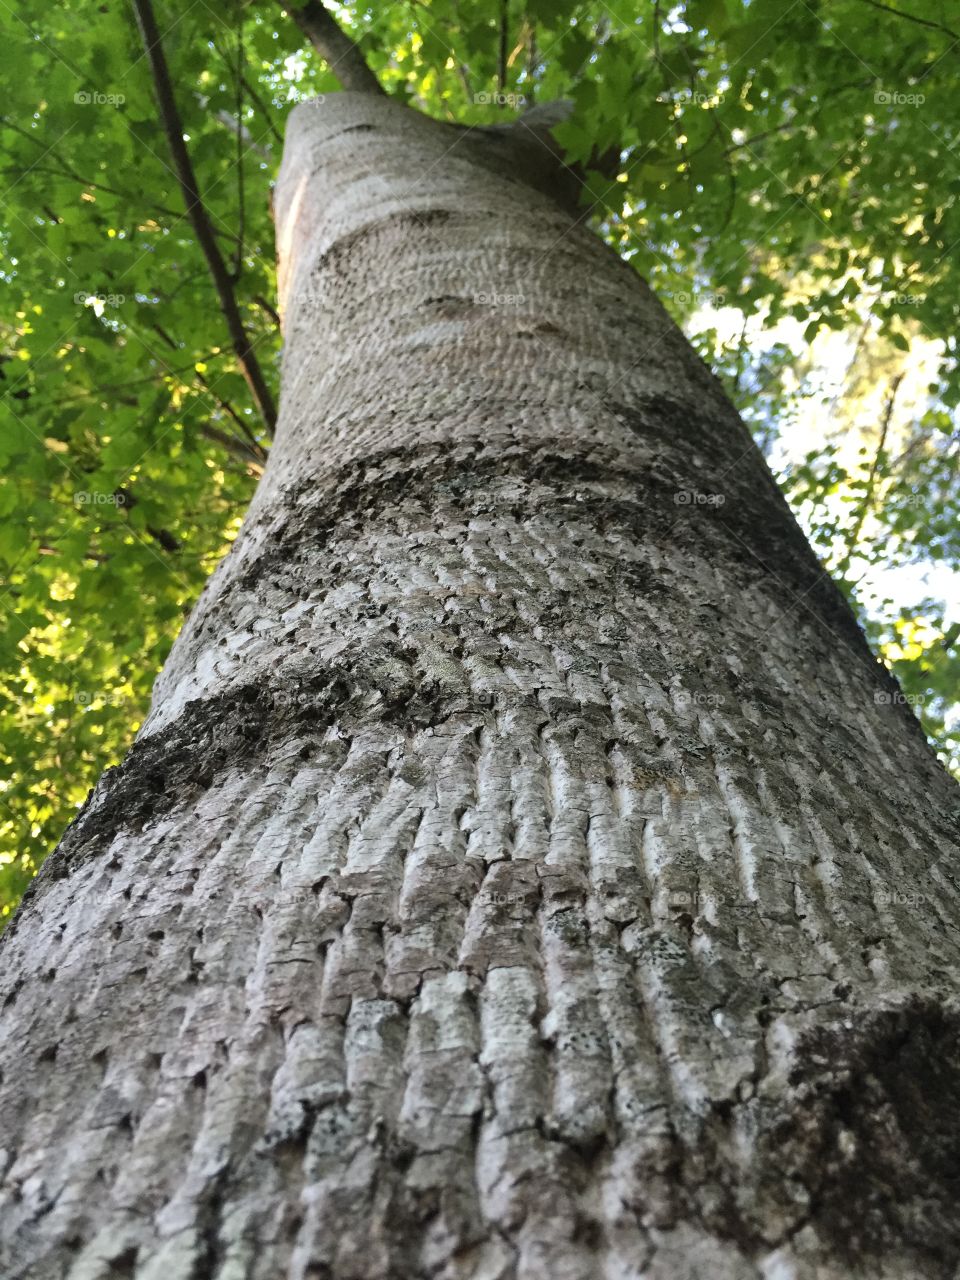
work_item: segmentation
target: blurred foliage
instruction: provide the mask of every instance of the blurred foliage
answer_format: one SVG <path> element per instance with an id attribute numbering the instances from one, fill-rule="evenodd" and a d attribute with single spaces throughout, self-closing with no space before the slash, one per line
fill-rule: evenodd
<path id="1" fill-rule="evenodd" d="M 572 97 L 576 113 L 559 131 L 570 158 L 585 166 L 584 214 L 648 278 L 718 370 L 754 429 L 817 550 L 854 600 L 866 571 L 958 562 L 957 444 L 952 420 L 960 395 L 956 354 L 960 172 L 954 124 L 960 89 L 960 21 L 941 0 L 688 0 L 684 3 L 577 3 L 572 0 L 412 0 L 337 10 L 388 91 L 443 119 L 486 124 L 533 103 Z M 206 576 L 235 533 L 269 445 L 232 352 L 204 260 L 183 210 L 131 11 L 117 0 L 57 0 L 19 15 L 0 5 L 0 75 L 5 88 L 0 140 L 5 230 L 0 235 L 6 302 L 0 326 L 0 911 L 7 914 L 102 769 L 122 756 L 148 705 L 150 684 Z M 294 102 L 338 87 L 283 9 L 264 0 L 158 7 L 157 16 L 199 185 L 262 363 L 275 388 L 279 345 L 269 184 L 279 162 L 285 117 Z M 939 598 L 872 609 L 864 622 L 947 760 L 960 752 L 949 718 L 960 680 L 957 631 Z M 828 397 L 816 384 L 815 350 L 829 338 L 853 348 L 848 368 Z M 741 330 L 733 340 L 696 319 L 733 310 Z M 593 155 L 619 152 L 620 172 L 612 182 L 592 169 Z M 922 395 L 895 394 L 917 368 L 927 371 Z"/>

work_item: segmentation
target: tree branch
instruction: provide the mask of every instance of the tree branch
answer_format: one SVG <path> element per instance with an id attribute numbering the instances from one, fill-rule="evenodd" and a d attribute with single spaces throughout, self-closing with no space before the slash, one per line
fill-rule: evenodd
<path id="1" fill-rule="evenodd" d="M 320 0 L 308 0 L 302 7 L 288 9 L 290 15 L 310 41 L 320 56 L 324 59 L 344 90 L 368 93 L 384 94 L 384 90 L 371 70 L 358 46 L 341 28 Z"/>
<path id="2" fill-rule="evenodd" d="M 283 142 L 283 135 L 277 128 L 264 101 L 247 76 L 243 75 L 242 79 L 243 89 L 249 101 L 253 103 L 262 114 L 275 141 L 282 146 Z M 229 57 L 221 48 L 215 38 L 211 38 L 211 42 L 218 55 L 232 72 L 233 65 Z M 245 140 L 249 149 L 253 149 L 266 154 L 266 149 L 258 147 L 253 141 L 250 131 L 244 126 L 245 132 Z"/>
<path id="3" fill-rule="evenodd" d="M 197 378 L 208 394 L 212 396 L 218 405 L 237 425 L 246 438 L 246 447 L 262 464 L 266 460 L 267 452 L 257 441 L 249 426 L 239 415 L 230 403 L 220 396 L 204 375 L 198 373 Z M 226 439 L 226 433 L 221 433 Z"/>
<path id="4" fill-rule="evenodd" d="M 195 377 L 222 410 L 230 416 L 247 439 L 247 444 L 212 428 L 201 428 L 202 432 L 223 443 L 232 440 L 246 452 L 253 451 L 254 455 L 261 463 L 266 460 L 267 452 L 258 442 L 248 423 L 243 420 L 230 403 L 220 396 L 205 376 L 194 367 Z M 151 327 L 169 348 L 176 351 L 182 350 L 180 344 L 157 323 L 153 323 Z M 161 360 L 167 373 L 173 373 L 166 364 Z M 151 351 L 155 359 L 161 359 Z M 146 347 L 141 337 L 140 342 Z"/>
<path id="5" fill-rule="evenodd" d="M 864 0 L 864 2 L 879 10 L 886 12 L 931 29 L 940 31 L 956 41 L 960 41 L 960 35 L 944 25 L 933 20 L 923 18 L 913 14 L 897 9 L 878 0 Z"/>
<path id="6" fill-rule="evenodd" d="M 233 287 L 199 191 L 192 164 L 183 139 L 183 128 L 176 105 L 167 65 L 150 0 L 132 0 L 134 9 L 151 69 L 162 121 L 189 216 L 199 243 L 205 255 L 235 352 L 257 408 L 271 435 L 275 427 L 276 412 L 272 396 L 241 319 Z"/>
<path id="7" fill-rule="evenodd" d="M 508 32 L 509 12 L 508 8 L 509 0 L 501 0 L 499 24 L 498 71 L 498 89 L 501 94 L 505 91 L 507 78 L 508 40 Z"/>
<path id="8" fill-rule="evenodd" d="M 200 428 L 200 433 L 206 438 L 218 443 L 231 454 L 243 460 L 249 468 L 261 473 L 265 462 L 265 455 L 252 447 L 244 441 L 238 438 L 220 430 L 211 424 L 205 422 Z"/>
<path id="9" fill-rule="evenodd" d="M 261 112 L 274 139 L 282 146 L 283 142 L 283 135 L 277 128 L 264 101 L 256 91 L 248 78 L 243 76 L 243 85 L 248 97 Z"/>
<path id="10" fill-rule="evenodd" d="M 862 502 L 846 541 L 846 552 L 842 564 L 848 565 L 858 544 L 865 521 L 872 507 L 878 472 L 885 459 L 886 444 L 897 393 L 905 375 L 901 372 L 895 376 L 891 383 L 883 418 L 878 446 L 867 479 Z"/>
<path id="11" fill-rule="evenodd" d="M 252 151 L 261 158 L 267 160 L 271 159 L 272 152 L 269 146 L 257 142 L 246 125 L 241 123 L 238 128 L 236 116 L 225 109 L 221 109 L 216 112 L 215 118 L 233 135 L 239 138 L 246 151 Z M 233 237 L 236 241 L 239 237 Z"/>
<path id="12" fill-rule="evenodd" d="M 727 147 L 724 154 L 728 156 L 742 149 L 750 149 L 753 145 L 769 136 L 789 130 L 800 125 L 811 123 L 821 115 L 824 102 L 850 89 L 865 89 L 876 82 L 876 77 L 872 76 L 833 86 L 823 94 L 818 107 L 811 115 L 804 117 L 796 110 L 790 119 Z"/>
<path id="13" fill-rule="evenodd" d="M 245 219 L 244 176 L 243 167 L 244 151 L 243 128 L 243 74 L 244 62 L 242 12 L 238 15 L 237 36 L 236 105 L 236 154 L 238 217 L 238 242 L 236 248 L 233 275 L 234 282 L 239 281 L 242 271 L 243 259 Z"/>
<path id="14" fill-rule="evenodd" d="M 254 296 L 253 300 L 269 317 L 277 329 L 281 328 L 281 320 L 278 312 L 269 302 L 266 298 L 259 294 Z"/>
<path id="15" fill-rule="evenodd" d="M 471 82 L 469 67 L 457 58 L 457 71 L 464 89 L 467 105 L 474 102 L 474 93 Z M 452 0 L 452 8 L 456 19 L 459 32 L 462 37 L 464 23 L 457 0 Z"/>
<path id="16" fill-rule="evenodd" d="M 527 101 L 530 105 L 534 105 L 536 88 L 535 73 L 539 60 L 536 35 L 536 24 L 532 19 L 528 19 L 529 25 L 527 40 L 527 52 L 526 75 L 524 82 L 524 94 Z"/>
<path id="17" fill-rule="evenodd" d="M 42 151 L 44 155 L 48 154 L 59 163 L 59 169 L 38 164 L 27 166 L 27 173 L 47 173 L 53 176 L 66 177 L 84 186 L 117 196 L 134 204 L 142 197 L 142 193 L 134 194 L 85 177 L 71 168 L 54 147 L 45 148 L 43 142 L 21 127 L 8 117 L 3 116 L 0 120 L 4 125 L 22 136 Z M 153 212 L 181 220 L 184 214 L 161 205 L 152 205 Z M 3 173 L 25 177 L 24 165 L 2 169 Z M 232 232 L 224 231 L 216 231 L 218 235 L 233 240 L 237 239 Z"/>

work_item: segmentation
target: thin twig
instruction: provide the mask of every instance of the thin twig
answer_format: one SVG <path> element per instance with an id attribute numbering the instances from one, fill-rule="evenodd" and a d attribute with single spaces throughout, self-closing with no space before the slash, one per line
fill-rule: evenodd
<path id="1" fill-rule="evenodd" d="M 498 69 L 498 89 L 501 94 L 505 92 L 507 79 L 508 43 L 509 0 L 501 0 L 500 9 L 499 34 Z"/>
<path id="2" fill-rule="evenodd" d="M 246 150 L 251 151 L 265 160 L 272 159 L 272 152 L 270 144 L 262 144 L 255 139 L 246 125 L 242 124 L 238 130 L 235 114 L 224 109 L 216 111 L 215 118 L 234 135 L 239 135 Z M 201 95 L 197 95 L 199 101 Z"/>
<path id="3" fill-rule="evenodd" d="M 275 140 L 282 145 L 283 141 L 283 135 L 275 124 L 268 108 L 247 77 L 244 75 L 243 82 L 244 89 L 248 97 L 262 113 L 269 129 Z"/>
<path id="4" fill-rule="evenodd" d="M 276 412 L 273 399 L 242 321 L 232 283 L 200 195 L 193 167 L 183 139 L 183 129 L 173 92 L 168 69 L 153 11 L 151 0 L 132 0 L 134 9 L 151 69 L 162 121 L 189 216 L 199 243 L 206 258 L 236 355 L 260 415 L 271 434 L 275 428 Z"/>
<path id="5" fill-rule="evenodd" d="M 846 552 L 842 564 L 847 565 L 851 559 L 858 543 L 863 526 L 872 506 L 877 474 L 884 458 L 887 439 L 897 393 L 904 376 L 902 371 L 892 380 L 882 423 L 878 447 L 873 459 L 866 483 L 863 499 L 846 543 Z"/>
<path id="6" fill-rule="evenodd" d="M 71 168 L 54 147 L 44 147 L 42 140 L 35 137 L 27 130 L 18 125 L 8 117 L 0 117 L 0 121 L 7 127 L 21 135 L 35 146 L 58 161 L 60 168 L 35 164 L 28 167 L 27 173 L 45 173 L 68 178 L 82 185 L 117 196 L 131 202 L 138 200 L 142 193 L 134 194 L 85 177 Z M 178 220 L 182 218 L 182 213 L 161 205 L 155 205 L 152 210 Z M 15 168 L 7 168 L 0 172 L 25 176 L 22 165 Z M 231 232 L 219 231 L 216 233 L 231 239 L 235 238 Z"/>
<path id="7" fill-rule="evenodd" d="M 738 143 L 734 143 L 725 149 L 724 155 L 728 156 L 741 149 L 749 149 L 758 142 L 769 136 L 789 130 L 799 125 L 810 124 L 821 115 L 824 101 L 848 90 L 856 88 L 865 89 L 875 82 L 875 77 L 867 77 L 835 86 L 823 93 L 819 106 L 811 116 L 804 117 L 798 110 L 787 120 L 751 136 Z"/>
<path id="8" fill-rule="evenodd" d="M 536 88 L 535 73 L 539 58 L 536 36 L 536 24 L 532 19 L 528 19 L 529 25 L 527 41 L 527 53 L 526 78 L 524 82 L 524 94 L 527 101 L 531 106 L 535 103 Z"/>
<path id="9" fill-rule="evenodd" d="M 744 310 L 743 322 L 738 342 L 737 353 L 737 369 L 733 384 L 734 400 L 739 393 L 743 371 L 742 358 L 746 342 L 746 337 L 749 320 L 749 314 Z"/>
<path id="10" fill-rule="evenodd" d="M 197 379 L 205 389 L 213 398 L 222 411 L 226 413 L 237 425 L 247 440 L 248 448 L 254 452 L 261 462 L 265 460 L 267 455 L 266 451 L 256 438 L 248 423 L 243 420 L 231 404 L 218 394 L 211 383 L 203 374 L 197 373 Z"/>
<path id="11" fill-rule="evenodd" d="M 328 66 L 344 90 L 384 95 L 384 90 L 368 65 L 359 47 L 340 27 L 334 18 L 319 0 L 309 0 L 301 7 L 287 10 Z"/>
<path id="12" fill-rule="evenodd" d="M 457 71 L 464 89 L 467 103 L 472 104 L 474 100 L 474 93 L 471 82 L 471 75 L 469 66 L 457 58 Z M 452 0 L 452 9 L 456 19 L 458 31 L 461 37 L 463 33 L 463 20 L 457 0 Z"/>
<path id="13" fill-rule="evenodd" d="M 253 300 L 269 317 L 277 328 L 281 328 L 281 319 L 276 309 L 262 296 L 258 294 L 254 296 Z"/>
<path id="14" fill-rule="evenodd" d="M 718 230 L 722 232 L 726 231 L 732 219 L 735 210 L 737 197 L 737 183 L 735 174 L 726 152 L 725 155 L 728 183 L 728 197 L 726 213 L 723 221 Z M 680 48 L 687 65 L 691 96 L 694 101 L 697 90 L 696 67 L 685 45 L 681 43 Z M 725 140 L 715 110 L 708 111 L 712 137 L 719 140 L 719 144 L 722 149 Z M 692 181 L 691 159 L 707 145 L 706 141 L 702 146 L 691 153 L 684 144 L 681 148 L 685 165 L 685 175 L 688 181 Z"/>
<path id="15" fill-rule="evenodd" d="M 283 135 L 277 127 L 264 100 L 249 79 L 244 75 L 242 81 L 244 91 L 249 101 L 253 103 L 263 115 L 269 130 L 275 141 L 282 145 L 283 141 Z M 223 51 L 215 38 L 211 38 L 211 42 L 215 50 L 223 62 L 232 70 L 232 65 L 227 54 Z"/>
<path id="16" fill-rule="evenodd" d="M 228 414 L 238 426 L 261 461 L 266 459 L 266 452 L 257 440 L 249 424 L 244 421 L 229 402 L 220 396 L 202 372 L 196 368 L 196 362 L 192 367 L 196 379 L 213 398 L 222 411 Z M 150 327 L 171 350 L 180 351 L 182 347 L 160 324 L 153 322 Z M 172 372 L 156 354 L 151 352 L 155 359 L 159 360 L 167 373 Z M 235 438 L 219 433 L 225 438 L 221 442 Z M 150 351 L 141 337 L 140 342 Z"/>
<path id="17" fill-rule="evenodd" d="M 864 0 L 864 2 L 879 10 L 887 12 L 899 17 L 931 29 L 940 31 L 957 41 L 960 41 L 960 35 L 938 22 L 896 9 L 878 0 Z"/>
<path id="18" fill-rule="evenodd" d="M 231 454 L 245 461 L 248 468 L 254 468 L 261 474 L 265 463 L 265 454 L 261 451 L 256 451 L 246 442 L 218 429 L 209 423 L 203 423 L 199 429 L 202 436 L 219 444 Z"/>
<path id="19" fill-rule="evenodd" d="M 57 396 L 56 404 L 65 404 L 87 399 L 101 401 L 109 395 L 117 399 L 117 393 L 139 386 L 158 381 L 163 376 L 179 374 L 195 368 L 195 361 L 191 361 L 189 364 L 169 369 L 165 364 L 161 371 L 119 384 L 107 384 L 94 387 L 89 390 L 75 393 L 67 396 Z M 218 353 L 214 352 L 199 358 L 204 362 L 215 358 Z M 41 411 L 48 407 L 53 408 L 53 402 L 47 407 L 42 402 L 36 407 Z M 136 400 L 121 400 L 126 404 L 136 404 Z"/>
<path id="20" fill-rule="evenodd" d="M 232 405 L 218 394 L 208 380 L 196 367 L 196 363 L 188 367 L 204 388 L 205 392 L 211 396 L 223 412 L 232 418 L 240 428 L 246 439 L 240 439 L 205 422 L 200 428 L 201 434 L 221 444 L 231 452 L 262 467 L 268 453 L 257 440 L 249 425 L 241 418 Z M 180 344 L 157 323 L 152 323 L 150 327 L 170 349 L 177 351 L 182 349 Z M 175 372 L 138 336 L 138 340 L 162 366 L 166 375 L 171 375 Z M 124 403 L 137 404 L 136 400 Z"/>
<path id="21" fill-rule="evenodd" d="M 236 250 L 233 277 L 234 282 L 239 281 L 241 275 L 244 243 L 245 210 L 243 161 L 244 155 L 243 123 L 242 119 L 243 107 L 243 71 L 244 61 L 242 31 L 242 10 L 238 11 L 237 30 L 236 114 L 236 156 L 238 211 L 238 239 Z"/>

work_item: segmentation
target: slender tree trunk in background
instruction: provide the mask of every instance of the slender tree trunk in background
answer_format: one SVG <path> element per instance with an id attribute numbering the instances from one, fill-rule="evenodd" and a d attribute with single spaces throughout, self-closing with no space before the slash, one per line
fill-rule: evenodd
<path id="1" fill-rule="evenodd" d="M 846 1280 L 846 1276 L 953 1277 L 960 1255 L 955 1173 L 960 1159 L 956 791 L 817 564 L 734 409 L 642 282 L 553 198 L 544 150 L 522 130 L 452 130 L 378 97 L 344 94 L 295 110 L 276 199 L 286 346 L 278 439 L 242 534 L 208 586 L 157 684 L 152 712 L 125 764 L 107 774 L 39 878 L 2 946 L 2 1275 L 9 1280 L 207 1280 L 509 1280 Z"/>

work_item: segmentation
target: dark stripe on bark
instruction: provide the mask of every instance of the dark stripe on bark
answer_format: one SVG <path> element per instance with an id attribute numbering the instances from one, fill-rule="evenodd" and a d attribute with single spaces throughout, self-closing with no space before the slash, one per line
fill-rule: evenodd
<path id="1" fill-rule="evenodd" d="M 660 456 L 652 469 L 633 464 L 627 453 L 578 441 L 492 449 L 480 444 L 437 444 L 382 452 L 309 480 L 285 493 L 281 512 L 258 557 L 246 561 L 239 585 L 252 591 L 260 578 L 278 574 L 331 542 L 365 534 L 416 514 L 434 515 L 447 506 L 451 518 L 504 512 L 519 522 L 549 509 L 563 520 L 589 524 L 600 533 L 620 529 L 637 540 L 738 566 L 737 578 L 750 588 L 766 580 L 789 604 L 792 592 L 873 670 L 885 672 L 869 648 L 851 608 L 812 551 L 757 453 L 729 466 L 729 475 L 714 482 L 709 473 L 680 469 L 691 453 L 719 454 L 712 440 L 721 435 L 714 424 L 677 406 L 674 422 L 687 427 L 683 437 L 665 422 L 658 403 L 657 416 L 632 409 L 632 430 L 656 432 L 674 457 Z M 528 502 L 512 482 L 508 494 L 498 491 L 505 480 L 530 482 Z M 652 572 L 647 584 L 652 592 L 658 588 Z M 755 481 L 759 472 L 766 479 L 761 489 Z"/>
<path id="2" fill-rule="evenodd" d="M 633 538 L 723 560 L 747 591 L 765 582 L 774 592 L 793 591 L 859 657 L 877 688 L 891 695 L 887 711 L 900 716 L 923 741 L 920 724 L 899 694 L 899 685 L 871 653 L 848 604 L 817 562 L 774 485 L 756 502 L 754 482 L 758 460 L 749 459 L 753 504 L 732 501 L 719 508 L 677 507 L 677 478 L 643 469 L 606 446 L 570 455 L 553 446 L 513 447 L 494 453 L 480 445 L 434 445 L 416 452 L 395 449 L 336 470 L 283 497 L 282 513 L 261 554 L 217 600 L 217 612 L 229 616 L 231 598 L 238 590 L 253 593 L 268 579 L 302 596 L 318 584 L 302 571 L 315 559 L 319 548 L 339 549 L 351 538 L 425 514 L 452 523 L 467 516 L 503 512 L 519 522 L 546 511 L 563 524 L 581 523 L 599 532 L 625 532 Z M 177 719 L 163 730 L 138 740 L 120 766 L 107 770 L 33 885 L 65 875 L 88 858 L 104 851 L 119 830 L 134 830 L 201 794 L 229 767 L 263 753 L 296 734 L 316 732 L 316 745 L 331 722 L 349 731 L 368 721 L 413 729 L 435 726 L 457 714 L 489 715 L 499 707 L 496 692 L 441 690 L 416 678 L 418 655 L 409 638 L 386 641 L 319 671 L 316 664 L 297 675 L 294 694 L 287 675 L 282 689 L 248 683 L 188 703 Z M 611 547 L 611 594 L 658 600 L 669 613 L 672 598 L 651 567 L 621 561 Z M 640 434 L 652 423 L 665 441 L 682 428 L 708 447 L 710 424 L 676 405 L 669 415 L 659 400 L 650 414 L 634 408 L 632 424 Z M 558 587 L 543 607 L 543 626 L 562 642 L 566 619 L 584 607 L 570 592 Z M 542 711 L 545 723 L 558 717 L 609 716 L 608 705 L 589 706 L 566 699 L 525 700 Z M 738 699 L 748 695 L 778 721 L 790 723 L 775 689 L 730 690 Z M 691 633 L 710 625 L 710 618 L 690 611 Z M 470 616 L 469 627 L 481 634 L 486 620 L 478 613 Z M 407 684 L 396 682 L 397 663 L 412 673 Z M 530 484 L 529 502 L 517 489 L 518 478 Z M 468 641 L 463 614 L 456 619 L 462 641 Z M 371 616 L 383 611 L 371 600 Z M 701 676 L 691 669 L 692 687 Z"/>

